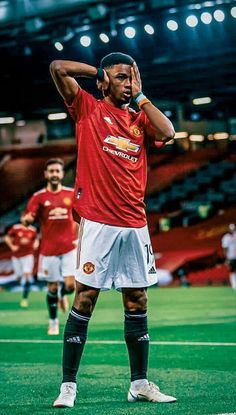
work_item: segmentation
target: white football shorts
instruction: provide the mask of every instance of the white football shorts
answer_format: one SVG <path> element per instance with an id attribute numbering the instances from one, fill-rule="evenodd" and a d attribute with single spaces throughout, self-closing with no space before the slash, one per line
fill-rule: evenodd
<path id="1" fill-rule="evenodd" d="M 140 228 L 132 228 L 113 226 L 95 222 L 82 218 L 80 223 L 78 249 L 77 267 L 76 272 L 75 279 L 80 282 L 88 286 L 105 290 L 113 288 L 120 290 L 123 288 L 142 288 L 150 286 L 157 283 L 157 276 L 154 257 L 152 250 L 149 234 L 147 226 Z"/>
<path id="2" fill-rule="evenodd" d="M 31 254 L 21 257 L 12 257 L 12 263 L 15 275 L 19 278 L 24 276 L 24 274 L 28 274 L 32 275 L 33 271 L 34 263 L 34 256 Z"/>
<path id="3" fill-rule="evenodd" d="M 39 256 L 38 271 L 37 275 L 39 280 L 43 281 L 52 282 L 56 282 L 63 281 L 64 277 L 75 276 L 76 259 L 77 253 L 77 249 L 73 249 L 67 253 L 57 256 L 47 256 L 41 255 Z"/>

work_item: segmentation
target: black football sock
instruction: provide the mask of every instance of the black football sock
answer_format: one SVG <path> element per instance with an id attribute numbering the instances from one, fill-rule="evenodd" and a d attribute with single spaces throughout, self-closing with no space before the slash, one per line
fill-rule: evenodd
<path id="1" fill-rule="evenodd" d="M 50 319 L 56 319 L 57 317 L 57 312 L 58 304 L 57 306 L 58 300 L 58 296 L 57 292 L 48 291 L 46 299 L 48 308 L 49 316 Z"/>
<path id="2" fill-rule="evenodd" d="M 63 362 L 63 382 L 76 382 L 76 377 L 84 347 L 87 337 L 87 333 L 88 325 L 91 315 L 90 313 L 85 313 L 79 312 L 76 308 L 72 307 L 70 314 L 69 314 L 64 333 L 64 339 Z"/>
<path id="3" fill-rule="evenodd" d="M 75 288 L 73 288 L 69 290 L 67 289 L 65 283 L 63 282 L 61 283 L 60 294 L 62 298 L 64 295 L 65 295 L 73 293 L 74 289 Z"/>
<path id="4" fill-rule="evenodd" d="M 23 290 L 22 297 L 23 299 L 27 299 L 30 291 L 30 287 L 31 285 L 29 281 L 27 279 L 25 283 L 23 286 Z"/>
<path id="5" fill-rule="evenodd" d="M 128 351 L 130 364 L 131 377 L 131 381 L 142 379 L 147 379 L 148 356 L 149 354 L 149 339 L 147 323 L 147 315 L 146 311 L 125 311 L 125 318 L 124 325 L 125 339 Z"/>

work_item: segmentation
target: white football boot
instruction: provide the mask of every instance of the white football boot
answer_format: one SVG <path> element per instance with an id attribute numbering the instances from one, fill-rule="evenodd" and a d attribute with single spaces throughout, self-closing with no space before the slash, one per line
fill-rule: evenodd
<path id="1" fill-rule="evenodd" d="M 28 308 L 29 302 L 28 304 L 28 299 L 22 299 L 20 303 L 20 306 L 23 308 Z"/>
<path id="2" fill-rule="evenodd" d="M 177 400 L 175 397 L 167 395 L 161 393 L 159 387 L 152 382 L 146 382 L 137 387 L 133 387 L 131 386 L 128 393 L 128 398 L 127 398 L 129 402 L 145 401 L 163 403 L 169 403 L 174 402 Z"/>
<path id="3" fill-rule="evenodd" d="M 60 393 L 56 400 L 54 402 L 52 407 L 63 408 L 69 407 L 70 408 L 74 407 L 74 403 L 75 403 L 77 389 L 76 388 L 76 383 L 72 382 L 63 382 L 60 389 Z"/>
<path id="4" fill-rule="evenodd" d="M 58 319 L 49 319 L 49 324 L 47 334 L 50 335 L 58 335 L 59 333 L 59 323 Z"/>

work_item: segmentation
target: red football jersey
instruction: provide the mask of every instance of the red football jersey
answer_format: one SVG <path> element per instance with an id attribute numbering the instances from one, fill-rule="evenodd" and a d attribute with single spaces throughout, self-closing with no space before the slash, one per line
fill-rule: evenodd
<path id="1" fill-rule="evenodd" d="M 73 208 L 76 214 L 90 220 L 115 226 L 134 227 L 142 227 L 146 225 L 146 219 L 144 198 L 147 176 L 146 145 L 147 139 L 154 141 L 154 130 L 143 110 L 137 113 L 129 108 L 122 109 L 114 107 L 105 101 L 96 99 L 90 94 L 80 88 L 71 106 L 67 106 L 70 113 L 76 124 L 76 135 L 78 148 L 77 163 L 77 173 L 75 187 L 74 204 Z"/>
<path id="2" fill-rule="evenodd" d="M 15 224 L 8 230 L 7 235 L 10 236 L 12 241 L 14 245 L 18 246 L 20 248 L 15 252 L 13 252 L 13 256 L 18 258 L 35 253 L 33 246 L 35 241 L 37 237 L 37 232 L 36 228 L 32 226 L 26 227 L 21 224 Z"/>
<path id="3" fill-rule="evenodd" d="M 45 188 L 33 194 L 27 205 L 27 212 L 33 213 L 40 223 L 41 229 L 41 235 L 40 254 L 47 256 L 56 256 L 64 254 L 72 250 L 76 247 L 75 243 L 76 237 L 75 223 L 72 217 L 73 189 L 64 187 L 58 192 L 51 192 Z"/>

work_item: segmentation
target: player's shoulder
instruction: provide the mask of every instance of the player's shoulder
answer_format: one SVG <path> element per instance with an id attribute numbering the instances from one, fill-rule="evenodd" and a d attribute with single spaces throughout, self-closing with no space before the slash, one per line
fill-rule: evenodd
<path id="1" fill-rule="evenodd" d="M 73 193 L 74 191 L 74 189 L 70 187 L 66 186 L 62 186 L 62 190 L 65 191 L 70 192 L 68 193 Z"/>
<path id="2" fill-rule="evenodd" d="M 24 226 L 20 223 L 16 224 L 15 224 L 11 227 L 14 229 L 19 229 L 23 227 Z"/>
<path id="3" fill-rule="evenodd" d="M 230 238 L 230 234 L 228 233 L 227 233 L 223 235 L 222 238 L 222 242 L 224 243 L 228 242 Z"/>
<path id="4" fill-rule="evenodd" d="M 9 228 L 8 233 L 11 232 L 20 230 L 22 227 L 22 225 L 20 224 L 14 224 Z"/>
<path id="5" fill-rule="evenodd" d="M 26 228 L 29 230 L 35 233 L 37 233 L 37 228 L 32 225 L 30 225 Z"/>
<path id="6" fill-rule="evenodd" d="M 45 194 L 47 190 L 45 189 L 47 188 L 45 188 L 38 190 L 39 191 L 34 192 L 32 197 L 37 197 Z"/>
<path id="7" fill-rule="evenodd" d="M 222 238 L 226 238 L 225 239 L 230 237 L 230 233 L 225 233 Z"/>
<path id="8" fill-rule="evenodd" d="M 20 223 L 16 223 L 18 224 L 13 224 L 9 229 L 7 233 L 8 234 L 16 234 L 21 231 L 25 229 L 24 228 L 22 224 Z"/>
<path id="9" fill-rule="evenodd" d="M 80 87 L 77 92 L 77 93 L 74 98 L 74 100 L 71 106 L 76 105 L 76 103 L 81 101 L 81 100 L 85 103 L 87 102 L 97 103 L 100 101 L 93 95 L 91 93 Z"/>

